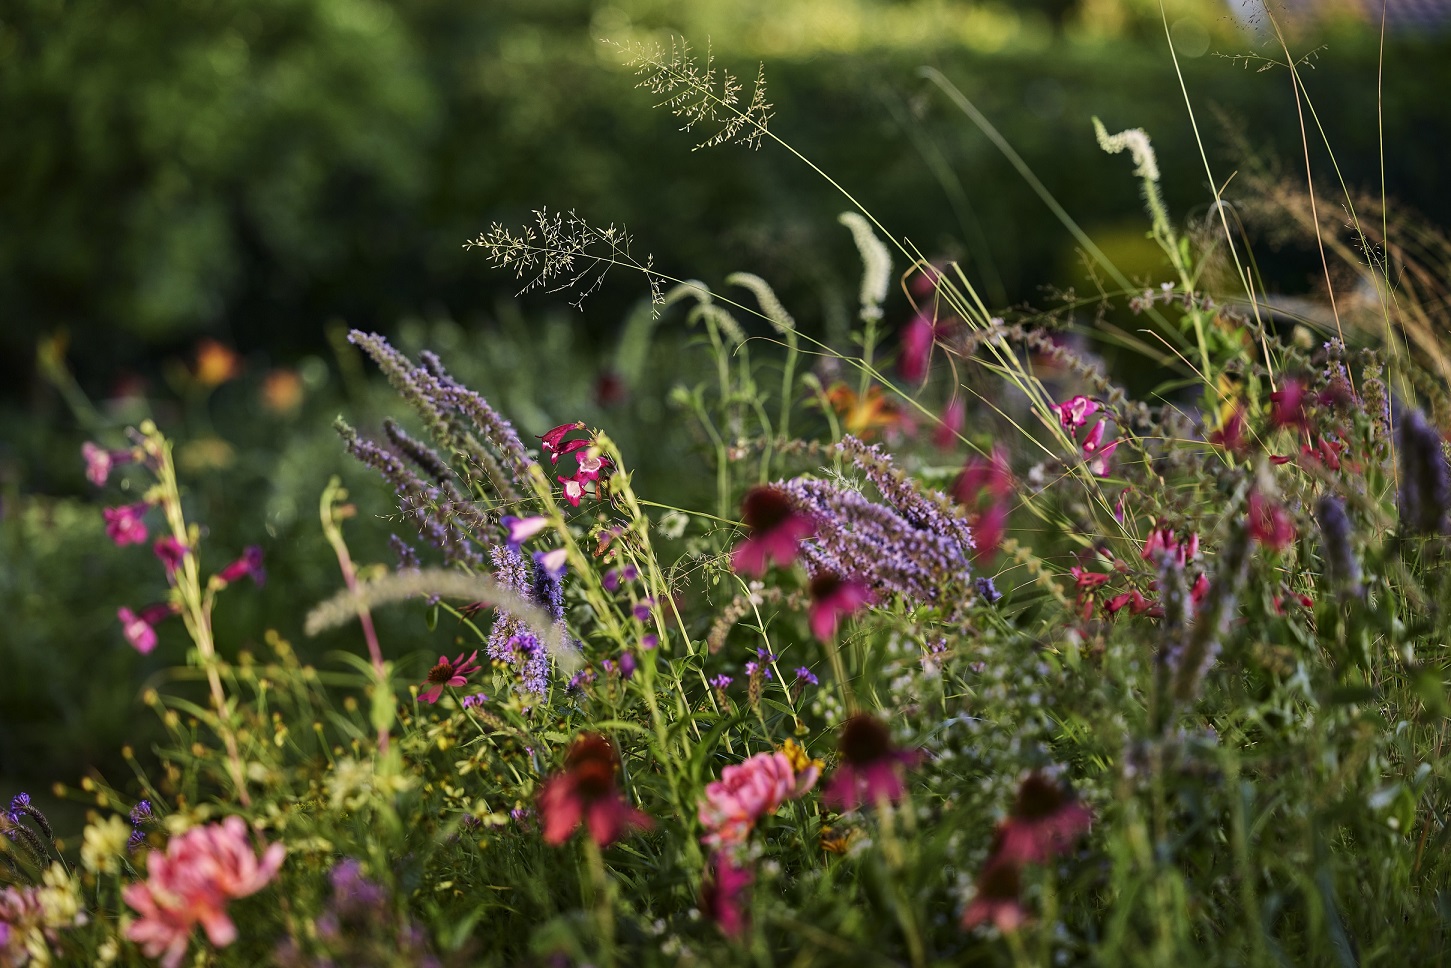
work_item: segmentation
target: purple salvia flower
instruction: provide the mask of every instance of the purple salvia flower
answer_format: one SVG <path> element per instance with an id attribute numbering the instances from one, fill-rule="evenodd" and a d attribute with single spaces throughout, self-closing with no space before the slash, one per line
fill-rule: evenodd
<path id="1" fill-rule="evenodd" d="M 402 571 L 417 570 L 420 566 L 418 555 L 414 548 L 396 535 L 389 535 L 389 544 L 398 561 L 397 570 Z"/>
<path id="2" fill-rule="evenodd" d="M 1402 530 L 1407 533 L 1438 534 L 1444 531 L 1448 506 L 1451 502 L 1451 485 L 1440 433 L 1428 423 L 1420 410 L 1411 410 L 1402 416 L 1399 428 L 1400 513 Z"/>
<path id="3" fill-rule="evenodd" d="M 1316 518 L 1320 527 L 1326 572 L 1332 586 L 1338 594 L 1358 597 L 1364 593 L 1360 583 L 1360 570 L 1352 544 L 1352 527 L 1343 503 L 1336 497 L 1328 493 L 1321 496 L 1316 506 Z"/>
<path id="4" fill-rule="evenodd" d="M 454 477 L 453 469 L 431 448 L 407 434 L 393 418 L 384 418 L 383 425 L 385 435 L 395 450 L 412 461 L 425 474 L 439 484 L 449 481 Z"/>
<path id="5" fill-rule="evenodd" d="M 419 357 L 424 366 L 442 388 L 450 402 L 471 419 L 505 460 L 506 467 L 518 475 L 526 473 L 531 460 L 517 432 L 510 422 L 495 411 L 481 395 L 460 385 L 449 375 L 436 355 L 429 351 L 422 351 Z"/>
<path id="6" fill-rule="evenodd" d="M 711 687 L 718 690 L 723 691 L 729 687 L 733 681 L 733 677 L 723 674 L 714 677 L 709 680 Z"/>
<path id="7" fill-rule="evenodd" d="M 803 666 L 796 669 L 795 674 L 797 680 L 814 686 L 819 684 L 818 677 L 807 668 Z"/>
<path id="8" fill-rule="evenodd" d="M 850 457 L 857 468 L 862 471 L 890 505 L 908 522 L 919 528 L 934 531 L 953 538 L 967 555 L 975 548 L 971 530 L 959 504 L 949 496 L 937 491 L 923 492 L 919 485 L 895 467 L 891 457 L 878 445 L 868 445 L 854 436 L 846 435 L 836 449 Z"/>
<path id="9" fill-rule="evenodd" d="M 138 826 L 148 822 L 152 819 L 152 808 L 149 800 L 142 799 L 131 810 L 129 815 L 132 823 Z"/>
<path id="10" fill-rule="evenodd" d="M 989 605 L 995 605 L 1002 597 L 1002 593 L 996 587 L 992 578 L 987 576 L 976 578 L 974 585 L 980 597 Z"/>

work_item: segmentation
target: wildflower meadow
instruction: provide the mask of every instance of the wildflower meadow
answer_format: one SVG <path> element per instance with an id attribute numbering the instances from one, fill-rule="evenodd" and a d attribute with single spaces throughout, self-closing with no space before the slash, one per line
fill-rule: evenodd
<path id="1" fill-rule="evenodd" d="M 1125 212 L 1157 254 L 1151 274 L 1127 273 L 1078 226 L 965 92 L 929 66 L 925 88 L 1020 167 L 1080 249 L 1087 286 L 1044 276 L 1036 304 L 993 304 L 979 257 L 920 247 L 794 144 L 767 63 L 735 65 L 679 37 L 609 45 L 619 81 L 681 147 L 791 160 L 836 204 L 842 324 L 816 327 L 762 264 L 699 280 L 620 225 L 550 203 L 520 222 L 482 220 L 461 246 L 478 271 L 513 283 L 523 324 L 473 341 L 442 323 L 392 335 L 342 324 L 332 332 L 337 372 L 368 391 L 305 411 L 306 373 L 268 375 L 256 451 L 291 455 L 245 473 L 302 482 L 287 513 L 320 564 L 300 574 L 270 522 L 200 484 L 226 456 L 213 428 L 159 407 L 101 425 L 69 460 L 86 487 L 84 575 L 125 571 L 49 608 L 98 608 L 115 651 L 149 670 L 138 694 L 101 665 L 74 671 L 129 708 L 132 733 L 98 735 L 116 763 L 0 795 L 0 965 L 323 966 L 924 965 L 1440 965 L 1451 950 L 1447 602 L 1451 589 L 1451 387 L 1446 349 L 1451 243 L 1408 208 L 1351 184 L 1215 166 L 1164 166 L 1134 117 L 1078 118 L 1056 136 L 1095 145 L 1142 204 Z M 580 380 L 552 326 L 529 324 L 532 301 L 559 294 L 588 314 L 600 292 L 638 293 L 604 377 Z M 1271 224 L 1310 247 L 1318 295 L 1287 300 L 1266 289 L 1253 227 Z M 1284 41 L 1264 65 L 1296 88 L 1306 154 L 1336 152 L 1299 77 L 1311 66 Z M 239 377 L 239 360 L 217 343 L 178 378 L 198 402 Z M 1209 115 L 1189 85 L 1168 92 L 1195 125 Z M 48 372 L 76 395 L 58 352 Z"/>

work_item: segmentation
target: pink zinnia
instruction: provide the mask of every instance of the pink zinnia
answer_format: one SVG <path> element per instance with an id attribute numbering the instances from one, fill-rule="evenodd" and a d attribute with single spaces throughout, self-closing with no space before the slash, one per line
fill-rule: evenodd
<path id="1" fill-rule="evenodd" d="M 475 650 L 466 660 L 462 652 L 452 661 L 440 654 L 438 662 L 428 673 L 425 682 L 430 688 L 420 694 L 419 700 L 431 704 L 438 700 L 446 686 L 461 687 L 467 684 L 467 677 L 481 668 L 476 661 L 479 650 Z"/>
<path id="2" fill-rule="evenodd" d="M 816 526 L 810 517 L 795 510 L 786 494 L 776 487 L 759 486 L 748 491 L 743 500 L 742 516 L 751 533 L 733 550 L 732 565 L 736 572 L 754 576 L 763 575 L 771 561 L 785 567 L 795 560 L 800 542 L 815 534 Z"/>
<path id="3" fill-rule="evenodd" d="M 740 937 L 747 928 L 747 920 L 743 907 L 743 895 L 752 882 L 752 875 L 748 868 L 736 866 L 726 854 L 718 852 L 712 857 L 710 875 L 702 882 L 700 905 L 701 912 L 716 925 L 727 938 L 734 939 Z"/>
<path id="4" fill-rule="evenodd" d="M 834 572 L 822 571 L 809 584 L 810 607 L 809 612 L 809 623 L 814 635 L 821 641 L 828 641 L 834 637 L 839 620 L 843 617 L 852 615 L 871 601 L 871 592 L 868 586 L 859 581 L 844 578 Z"/>
<path id="5" fill-rule="evenodd" d="M 1035 771 L 1024 779 L 1019 789 L 1011 816 L 999 827 L 997 856 L 1011 863 L 1043 863 L 1066 850 L 1091 827 L 1092 814 L 1057 782 Z"/>
<path id="6" fill-rule="evenodd" d="M 964 912 L 962 922 L 964 928 L 969 929 L 989 921 L 1004 933 L 1016 931 L 1027 919 L 1020 900 L 1020 871 L 1017 865 L 1006 859 L 995 857 L 989 861 L 979 876 L 976 895 Z"/>
<path id="7" fill-rule="evenodd" d="M 585 734 L 575 741 L 566 757 L 564 771 L 551 776 L 544 784 L 539 797 L 538 810 L 543 826 L 543 840 L 552 845 L 561 845 L 583 822 L 594 842 L 603 847 L 619 839 L 632 828 L 647 829 L 653 825 L 650 817 L 627 805 L 614 783 L 618 757 L 608 740 L 596 734 Z"/>
<path id="8" fill-rule="evenodd" d="M 896 748 L 887 727 L 876 718 L 865 714 L 859 714 L 848 719 L 843 728 L 839 745 L 840 761 L 823 794 L 823 801 L 843 811 L 855 809 L 859 804 L 880 801 L 897 802 L 904 794 L 903 769 L 916 763 L 921 754 Z"/>
<path id="9" fill-rule="evenodd" d="M 286 849 L 280 844 L 270 845 L 259 859 L 255 853 L 244 822 L 234 815 L 219 823 L 196 827 L 170 840 L 164 853 L 152 850 L 147 859 L 148 880 L 126 886 L 121 896 L 140 916 L 126 930 L 127 937 L 138 944 L 149 958 L 161 957 L 164 968 L 176 968 L 183 962 L 194 926 L 201 925 L 213 947 L 229 946 L 237 937 L 236 926 L 226 914 L 226 902 L 258 892 L 274 878 L 284 858 Z"/>
<path id="10" fill-rule="evenodd" d="M 723 768 L 720 779 L 707 785 L 698 813 L 700 822 L 707 832 L 702 841 L 717 850 L 741 844 L 746 840 L 758 819 L 774 812 L 782 802 L 796 795 L 797 779 L 789 758 L 781 752 L 755 754 L 741 763 Z"/>
<path id="11" fill-rule="evenodd" d="M 103 513 L 107 535 L 118 546 L 144 543 L 149 535 L 143 517 L 150 506 L 146 501 L 138 503 L 103 509 Z"/>
<path id="12" fill-rule="evenodd" d="M 119 608 L 117 614 L 127 641 L 140 653 L 149 654 L 157 645 L 157 636 L 154 630 L 154 626 L 177 611 L 176 607 L 169 603 L 158 603 L 143 608 L 139 614 L 126 607 Z"/>

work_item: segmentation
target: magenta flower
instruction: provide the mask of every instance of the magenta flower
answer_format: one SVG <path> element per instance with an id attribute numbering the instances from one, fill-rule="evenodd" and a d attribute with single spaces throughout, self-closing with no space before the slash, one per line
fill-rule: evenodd
<path id="1" fill-rule="evenodd" d="M 790 565 L 797 556 L 800 542 L 815 534 L 816 526 L 810 517 L 795 510 L 786 493 L 776 487 L 758 486 L 748 491 L 743 499 L 742 516 L 751 533 L 735 547 L 732 556 L 732 568 L 739 573 L 755 576 L 763 575 L 772 561 L 781 566 Z"/>
<path id="2" fill-rule="evenodd" d="M 244 551 L 241 557 L 230 563 L 214 576 L 214 580 L 224 585 L 237 581 L 244 577 L 250 576 L 259 588 L 265 583 L 266 575 L 263 565 L 263 552 L 259 546 L 249 546 Z"/>
<path id="3" fill-rule="evenodd" d="M 145 956 L 161 959 L 163 968 L 177 968 L 183 962 L 193 929 L 200 924 L 212 945 L 219 948 L 232 944 L 239 933 L 226 912 L 227 901 L 257 893 L 274 878 L 286 855 L 283 844 L 270 844 L 259 859 L 255 852 L 243 819 L 233 816 L 221 822 L 195 827 L 169 841 L 165 852 L 154 851 L 147 857 L 148 880 L 128 885 L 121 891 L 125 902 L 141 915 L 126 928 L 126 937 L 140 945 Z"/>
<path id="4" fill-rule="evenodd" d="M 953 487 L 953 495 L 958 502 L 969 508 L 977 508 L 984 493 L 995 501 L 1006 498 L 1012 494 L 1012 478 L 1008 463 L 1006 450 L 1000 445 L 995 445 L 990 458 L 975 456 L 969 458 Z"/>
<path id="5" fill-rule="evenodd" d="M 971 929 L 982 923 L 991 922 L 1001 931 L 1007 933 L 1015 931 L 1027 920 L 1020 899 L 1020 873 L 1018 865 L 1006 859 L 995 857 L 990 859 L 979 876 L 976 895 L 963 913 L 962 924 L 965 929 Z"/>
<path id="6" fill-rule="evenodd" d="M 1086 436 L 1082 448 L 1091 473 L 1099 477 L 1107 475 L 1108 460 L 1121 442 L 1116 440 L 1104 446 L 1102 441 L 1109 419 L 1105 418 L 1099 420 Z"/>
<path id="7" fill-rule="evenodd" d="M 168 579 L 172 576 L 183 560 L 188 552 L 187 547 L 173 536 L 167 535 L 157 540 L 153 545 L 153 550 L 158 559 L 163 563 Z"/>
<path id="8" fill-rule="evenodd" d="M 577 471 L 574 479 L 582 482 L 587 481 L 597 482 L 602 472 L 609 464 L 609 460 L 601 456 L 589 454 L 583 454 L 577 457 Z"/>
<path id="9" fill-rule="evenodd" d="M 712 855 L 710 875 L 702 882 L 700 905 L 701 913 L 715 924 L 727 938 L 738 939 L 747 929 L 747 919 L 743 907 L 743 895 L 754 879 L 749 869 L 735 865 L 729 856 L 722 852 Z"/>
<path id="10" fill-rule="evenodd" d="M 937 329 L 932 319 L 924 314 L 918 313 L 903 329 L 900 336 L 901 352 L 897 366 L 905 380 L 912 383 L 920 382 L 927 374 L 931 353 L 936 339 Z"/>
<path id="11" fill-rule="evenodd" d="M 1271 425 L 1276 428 L 1288 426 L 1309 429 L 1309 418 L 1306 408 L 1307 398 L 1306 387 L 1303 381 L 1297 378 L 1290 378 L 1285 381 L 1281 389 L 1270 393 L 1269 398 L 1272 404 L 1270 418 Z"/>
<path id="12" fill-rule="evenodd" d="M 441 654 L 437 664 L 429 671 L 424 683 L 430 687 L 419 695 L 420 701 L 432 704 L 438 700 L 446 686 L 461 687 L 467 684 L 467 677 L 481 668 L 477 662 L 478 650 L 476 650 L 465 659 L 462 652 L 451 661 Z"/>
<path id="13" fill-rule="evenodd" d="M 1024 779 L 1019 789 L 1011 815 L 999 828 L 996 856 L 1012 864 L 1045 863 L 1070 848 L 1091 826 L 1092 814 L 1057 782 L 1041 773 L 1035 772 Z"/>
<path id="14" fill-rule="evenodd" d="M 125 607 L 119 608 L 117 614 L 127 641 L 140 653 L 149 654 L 157 645 L 157 637 L 154 628 L 159 622 L 178 612 L 177 607 L 169 603 L 156 603 L 143 608 L 139 614 Z"/>
<path id="15" fill-rule="evenodd" d="M 1220 428 L 1209 435 L 1207 439 L 1208 442 L 1222 447 L 1237 455 L 1243 456 L 1247 448 L 1245 437 L 1245 413 L 1242 407 L 1236 406 L 1224 420 Z"/>
<path id="16" fill-rule="evenodd" d="M 956 395 L 948 404 L 943 413 L 941 421 L 934 431 L 933 438 L 934 445 L 941 450 L 950 450 L 955 447 L 965 423 L 966 413 L 965 403 L 962 397 Z"/>
<path id="17" fill-rule="evenodd" d="M 833 572 L 821 571 L 809 584 L 809 623 L 814 635 L 821 641 L 828 641 L 834 637 L 839 621 L 842 617 L 852 615 L 870 602 L 872 596 L 869 587 L 860 581 L 845 578 Z"/>
<path id="18" fill-rule="evenodd" d="M 107 535 L 118 546 L 144 543 L 149 535 L 143 517 L 150 506 L 146 501 L 103 510 Z"/>
<path id="19" fill-rule="evenodd" d="M 543 826 L 543 840 L 552 845 L 561 845 L 582 823 L 597 845 L 606 846 L 621 838 L 631 829 L 648 829 L 654 824 L 648 816 L 629 806 L 622 798 L 615 784 L 615 772 L 619 762 L 618 757 L 608 740 L 596 734 L 584 734 L 576 740 L 566 756 L 565 769 L 549 778 L 544 784 L 539 797 L 538 810 Z"/>
<path id="20" fill-rule="evenodd" d="M 567 478 L 560 476 L 556 478 L 563 486 L 563 495 L 572 507 L 578 507 L 586 492 L 585 485 L 589 481 L 576 477 Z"/>
<path id="21" fill-rule="evenodd" d="M 839 745 L 840 761 L 823 794 L 826 803 L 843 811 L 853 810 L 860 804 L 884 800 L 895 803 L 905 794 L 905 787 L 902 776 L 904 768 L 914 765 L 920 758 L 919 752 L 896 749 L 887 727 L 872 715 L 858 714 L 847 720 L 843 727 Z"/>
<path id="22" fill-rule="evenodd" d="M 1288 546 L 1295 539 L 1295 530 L 1289 516 L 1282 506 L 1263 497 L 1257 490 L 1250 494 L 1247 511 L 1248 525 L 1251 537 L 1272 550 L 1279 551 Z"/>
<path id="23" fill-rule="evenodd" d="M 1087 418 L 1099 410 L 1101 405 L 1085 396 L 1077 395 L 1064 403 L 1056 405 L 1052 408 L 1057 414 L 1064 430 L 1076 437 L 1077 430 L 1086 425 Z"/>
<path id="24" fill-rule="evenodd" d="M 551 455 L 552 462 L 557 462 L 560 452 L 560 445 L 566 435 L 572 431 L 584 429 L 586 425 L 581 420 L 576 422 L 557 426 L 541 436 L 543 450 Z"/>
<path id="25" fill-rule="evenodd" d="M 720 779 L 707 785 L 698 812 L 698 819 L 707 832 L 701 841 L 716 850 L 733 847 L 745 842 L 758 819 L 774 812 L 781 803 L 795 795 L 796 777 L 789 758 L 782 752 L 755 754 L 739 764 L 724 767 Z"/>
<path id="26" fill-rule="evenodd" d="M 109 451 L 89 441 L 82 445 L 82 454 L 86 467 L 86 476 L 90 482 L 99 487 L 105 485 L 114 466 L 134 460 L 134 453 L 129 450 Z"/>

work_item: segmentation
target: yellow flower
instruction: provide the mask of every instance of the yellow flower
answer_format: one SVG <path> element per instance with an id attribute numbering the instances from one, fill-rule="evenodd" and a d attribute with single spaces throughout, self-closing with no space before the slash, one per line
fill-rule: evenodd
<path id="1" fill-rule="evenodd" d="M 97 873 L 112 874 L 119 872 L 119 858 L 126 847 L 131 831 L 126 822 L 115 814 L 105 820 L 87 826 L 84 831 L 81 858 L 86 869 Z"/>

